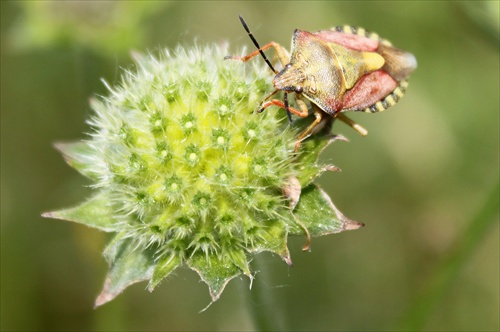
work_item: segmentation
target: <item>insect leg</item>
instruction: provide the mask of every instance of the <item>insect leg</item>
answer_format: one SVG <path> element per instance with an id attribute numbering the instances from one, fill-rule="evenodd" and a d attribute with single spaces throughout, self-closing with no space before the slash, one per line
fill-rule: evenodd
<path id="1" fill-rule="evenodd" d="M 360 134 L 360 135 L 365 136 L 369 133 L 368 132 L 365 128 L 358 124 L 354 121 L 346 116 L 345 114 L 341 113 L 337 113 L 336 116 L 336 118 L 343 122 L 354 129 L 356 131 Z"/>
<path id="2" fill-rule="evenodd" d="M 288 95 L 286 92 L 284 95 L 284 102 L 282 103 L 281 104 L 279 100 L 275 100 L 267 101 L 268 99 L 280 91 L 281 90 L 275 90 L 266 97 L 261 105 L 261 106 L 257 112 L 260 113 L 264 111 L 264 109 L 272 105 L 274 105 L 285 109 L 287 113 L 288 118 L 291 124 L 292 120 L 291 114 L 293 111 L 293 113 L 298 115 L 302 117 L 306 117 L 308 115 L 307 111 L 307 107 L 305 103 L 299 104 L 300 111 L 296 110 L 289 106 L 288 99 Z M 297 97 L 296 100 L 297 102 Z"/>
<path id="3" fill-rule="evenodd" d="M 268 107 L 273 105 L 279 107 L 283 109 L 287 109 L 283 101 L 276 99 L 272 99 L 261 104 L 261 108 L 258 111 L 259 113 L 262 112 Z M 288 106 L 288 110 L 292 113 L 299 116 L 304 118 L 308 116 L 308 112 L 307 107 L 304 109 L 302 109 L 299 104 L 300 110 L 298 110 L 290 106 Z"/>
<path id="4" fill-rule="evenodd" d="M 245 62 L 258 55 L 264 53 L 262 52 L 272 47 L 274 47 L 277 53 L 279 59 L 282 64 L 286 65 L 289 61 L 288 55 L 281 45 L 275 42 L 271 42 L 249 54 L 245 56 L 233 56 L 229 55 L 224 57 L 224 59 L 230 59 L 237 60 Z M 273 68 L 266 56 L 265 61 L 271 69 L 276 74 L 279 72 Z"/>
<path id="5" fill-rule="evenodd" d="M 276 90 L 272 92 L 264 99 L 259 108 L 257 111 L 257 113 L 260 113 L 264 111 L 265 107 L 262 106 L 264 103 L 266 101 L 279 92 L 281 90 Z M 266 107 L 268 107 L 267 105 Z"/>
<path id="6" fill-rule="evenodd" d="M 257 50 L 253 52 L 246 56 L 241 57 L 237 56 L 227 56 L 223 59 L 232 59 L 239 60 L 245 62 L 257 55 L 260 54 L 263 58 L 267 64 L 275 74 L 279 73 L 274 68 L 266 56 L 263 51 L 267 50 L 271 47 L 274 47 L 277 53 L 279 59 L 283 66 L 289 63 L 290 57 L 284 48 L 279 44 L 275 42 L 271 42 L 261 47 L 251 32 L 246 23 L 241 15 L 239 17 L 242 24 L 247 33 L 254 44 L 257 48 Z"/>
<path id="7" fill-rule="evenodd" d="M 314 111 L 315 119 L 313 123 L 303 132 L 300 134 L 295 145 L 294 153 L 295 151 L 295 154 L 298 150 L 301 144 L 301 142 L 312 134 L 315 127 L 322 121 L 323 117 L 323 112 L 320 110 L 315 108 Z"/>
<path id="8" fill-rule="evenodd" d="M 295 97 L 295 102 L 298 106 L 298 107 L 303 113 L 307 113 L 308 115 L 308 108 L 306 104 L 302 99 L 301 94 L 297 94 L 296 92 Z"/>

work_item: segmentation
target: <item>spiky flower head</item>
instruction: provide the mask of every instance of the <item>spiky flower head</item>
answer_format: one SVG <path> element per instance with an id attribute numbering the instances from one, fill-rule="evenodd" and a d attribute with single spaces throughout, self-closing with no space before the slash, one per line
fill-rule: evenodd
<path id="1" fill-rule="evenodd" d="M 241 274 L 253 277 L 249 265 L 253 255 L 265 251 L 276 253 L 288 264 L 292 264 L 287 244 L 288 235 L 308 234 L 316 236 L 360 228 L 361 224 L 349 220 L 338 211 L 324 192 L 311 182 L 323 171 L 334 167 L 317 163 L 319 153 L 332 141 L 339 138 L 328 133 L 318 134 L 303 143 L 298 154 L 294 154 L 297 132 L 309 124 L 310 120 L 296 121 L 291 127 L 283 110 L 271 108 L 260 114 L 254 112 L 272 87 L 269 70 L 257 61 L 250 64 L 223 60 L 228 51 L 225 47 L 195 47 L 188 49 L 178 47 L 174 53 L 167 51 L 158 56 L 134 54 L 137 67 L 124 73 L 119 84 L 109 88 L 109 96 L 91 101 L 94 115 L 89 122 L 93 130 L 88 141 L 56 145 L 70 165 L 92 180 L 95 193 L 90 199 L 77 207 L 44 214 L 44 216 L 78 222 L 116 235 L 103 253 L 110 267 L 104 287 L 95 304 L 100 305 L 112 299 L 130 284 L 148 279 L 150 290 L 179 266 L 185 264 L 198 273 L 207 284 L 213 301 L 217 300 L 229 280 Z"/>

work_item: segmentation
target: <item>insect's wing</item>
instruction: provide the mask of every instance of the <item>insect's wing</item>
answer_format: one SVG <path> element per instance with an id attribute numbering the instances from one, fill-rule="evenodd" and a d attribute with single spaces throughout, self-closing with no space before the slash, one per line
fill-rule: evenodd
<path id="1" fill-rule="evenodd" d="M 396 48 L 388 41 L 379 37 L 376 33 L 369 32 L 362 28 L 358 28 L 349 26 L 343 26 L 315 32 L 314 35 L 321 40 L 334 45 L 341 45 L 350 49 L 365 52 L 374 52 L 383 57 L 385 63 L 381 69 L 375 71 L 365 75 L 357 81 L 355 85 L 344 94 L 342 111 L 351 110 L 374 112 L 382 111 L 395 104 L 404 94 L 407 84 L 406 80 L 411 73 L 416 69 L 417 65 L 415 57 L 410 53 Z"/>
<path id="2" fill-rule="evenodd" d="M 349 26 L 341 26 L 330 29 L 320 31 L 313 33 L 316 37 L 326 42 L 340 45 L 354 50 L 368 52 L 375 52 L 379 54 L 384 58 L 386 63 L 383 69 L 397 81 L 401 81 L 407 79 L 411 72 L 415 70 L 417 66 L 416 58 L 411 53 L 404 51 L 392 46 L 390 42 L 380 37 L 375 33 L 369 32 L 362 28 L 358 28 Z"/>
<path id="3" fill-rule="evenodd" d="M 416 59 L 413 54 L 396 48 L 391 46 L 381 44 L 377 51 L 385 60 L 385 64 L 382 69 L 384 70 L 396 80 L 401 81 L 407 79 L 411 73 L 416 69 L 417 65 Z"/>

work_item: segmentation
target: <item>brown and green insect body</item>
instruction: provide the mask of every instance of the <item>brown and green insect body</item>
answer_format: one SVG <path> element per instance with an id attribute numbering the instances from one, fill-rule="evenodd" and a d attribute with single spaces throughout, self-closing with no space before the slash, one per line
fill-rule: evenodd
<path id="1" fill-rule="evenodd" d="M 315 132 L 317 126 L 326 119 L 322 116 L 325 113 L 346 123 L 363 135 L 367 134 L 366 130 L 344 115 L 343 112 L 352 111 L 380 112 L 397 103 L 404 94 L 408 84 L 406 80 L 417 65 L 416 59 L 412 54 L 393 47 L 391 43 L 374 33 L 370 33 L 363 29 L 347 26 L 336 27 L 332 29 L 313 32 L 294 30 L 290 57 L 280 44 L 272 42 L 260 47 L 249 30 L 244 20 L 240 17 L 242 23 L 258 50 L 244 57 L 226 57 L 246 61 L 261 53 L 267 63 L 276 74 L 273 80 L 273 84 L 276 90 L 265 99 L 261 106 L 261 111 L 273 104 L 299 116 L 304 117 L 308 116 L 308 108 L 302 99 L 302 95 L 312 103 L 316 119 L 298 138 L 295 148 L 297 152 L 301 141 Z M 271 47 L 275 48 L 279 59 L 284 67 L 280 72 L 276 71 L 262 52 Z M 286 95 L 295 91 L 295 99 L 298 109 L 289 106 Z M 285 91 L 285 102 L 275 99 L 267 100 L 279 91 Z"/>

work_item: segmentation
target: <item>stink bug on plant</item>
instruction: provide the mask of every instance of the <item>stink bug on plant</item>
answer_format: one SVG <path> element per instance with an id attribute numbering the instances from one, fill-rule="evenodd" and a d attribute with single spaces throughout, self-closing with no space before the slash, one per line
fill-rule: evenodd
<path id="1" fill-rule="evenodd" d="M 291 120 L 290 112 L 304 118 L 308 116 L 308 108 L 302 97 L 306 97 L 311 103 L 315 117 L 314 121 L 298 138 L 295 148 L 296 152 L 302 141 L 323 126 L 317 126 L 333 118 L 343 121 L 364 136 L 367 131 L 342 113 L 348 111 L 380 112 L 395 104 L 403 96 L 408 85 L 406 79 L 417 66 L 416 59 L 412 54 L 393 47 L 391 43 L 374 33 L 369 33 L 365 29 L 348 26 L 340 26 L 327 30 L 309 32 L 296 29 L 293 35 L 290 55 L 280 44 L 272 41 L 261 48 L 241 16 L 240 21 L 258 50 L 244 56 L 227 56 L 226 59 L 233 59 L 245 62 L 260 54 L 276 75 L 273 80 L 275 90 L 265 98 L 260 107 L 259 112 L 272 105 L 285 109 Z M 263 52 L 271 47 L 275 49 L 279 60 L 284 67 L 280 72 L 275 69 Z M 296 108 L 289 106 L 287 94 L 295 91 Z M 284 100 L 269 99 L 280 91 L 284 91 Z M 331 117 L 323 117 L 325 112 Z"/>

